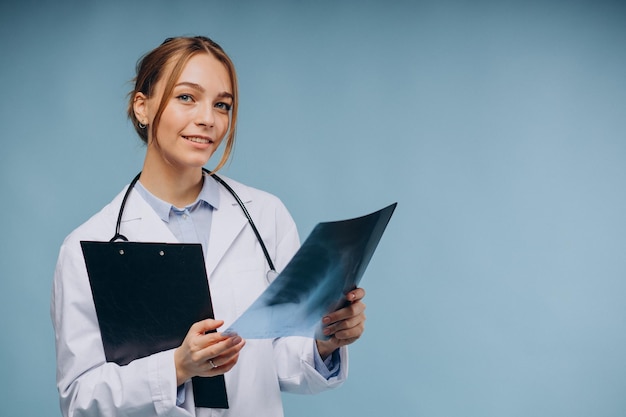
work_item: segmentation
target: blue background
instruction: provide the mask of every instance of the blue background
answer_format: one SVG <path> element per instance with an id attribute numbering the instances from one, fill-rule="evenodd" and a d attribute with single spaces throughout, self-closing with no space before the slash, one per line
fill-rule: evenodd
<path id="1" fill-rule="evenodd" d="M 351 350 L 351 376 L 342 389 L 312 397 L 284 396 L 288 416 L 625 416 L 626 404 L 626 7 L 616 1 L 426 1 L 422 2 L 344 1 L 31 1 L 4 1 L 0 6 L 1 151 L 0 160 L 3 236 L 0 240 L 0 416 L 58 416 L 53 335 L 48 309 L 53 270 L 62 238 L 110 200 L 141 167 L 144 150 L 125 117 L 126 97 L 137 58 L 171 35 L 205 34 L 220 42 L 236 63 L 241 85 L 241 113 L 235 157 L 222 173 L 279 195 L 290 209 L 304 238 L 318 221 L 355 217 L 398 200 L 399 206 L 362 282 L 368 291 L 367 332 Z"/>

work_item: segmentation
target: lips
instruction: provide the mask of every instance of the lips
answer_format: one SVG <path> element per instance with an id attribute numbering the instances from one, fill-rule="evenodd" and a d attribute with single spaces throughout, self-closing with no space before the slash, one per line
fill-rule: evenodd
<path id="1" fill-rule="evenodd" d="M 211 138 L 202 136 L 181 136 L 185 139 L 195 143 L 204 144 L 210 144 L 214 142 Z"/>

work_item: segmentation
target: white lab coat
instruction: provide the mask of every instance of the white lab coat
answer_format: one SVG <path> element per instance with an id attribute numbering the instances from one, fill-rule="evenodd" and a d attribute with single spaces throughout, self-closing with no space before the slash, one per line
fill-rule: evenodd
<path id="1" fill-rule="evenodd" d="M 57 364 L 57 382 L 63 416 L 238 416 L 283 416 L 280 390 L 299 393 L 316 393 L 340 385 L 347 376 L 347 350 L 341 349 L 341 373 L 327 381 L 314 368 L 314 340 L 305 338 L 291 337 L 270 340 L 248 340 L 241 353 L 237 364 L 225 377 L 230 406 L 228 410 L 194 408 L 191 382 L 185 383 L 185 402 L 180 406 L 175 405 L 177 392 L 173 349 L 136 360 L 125 366 L 106 362 L 86 269 L 80 245 L 81 240 L 108 241 L 113 235 L 123 192 L 108 205 L 67 237 L 62 245 L 55 273 L 51 309 L 56 338 Z M 268 285 L 266 278 L 266 261 L 257 240 L 235 199 L 221 186 L 220 206 L 213 214 L 206 266 L 216 319 L 225 320 L 224 330 L 248 307 Z M 295 224 L 283 204 L 275 196 L 226 179 L 245 203 L 261 234 L 278 271 L 283 268 L 298 248 L 299 240 Z M 121 232 L 131 241 L 160 242 L 178 242 L 170 230 L 137 192 L 131 192 L 124 211 Z"/>

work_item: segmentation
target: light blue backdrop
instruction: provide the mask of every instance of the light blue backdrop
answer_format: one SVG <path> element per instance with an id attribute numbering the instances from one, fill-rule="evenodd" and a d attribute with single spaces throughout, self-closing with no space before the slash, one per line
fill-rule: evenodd
<path id="1" fill-rule="evenodd" d="M 224 174 L 279 195 L 290 209 L 304 238 L 317 221 L 354 217 L 398 200 L 398 209 L 362 282 L 368 291 L 367 333 L 351 350 L 350 379 L 340 390 L 312 397 L 284 396 L 287 414 L 293 416 L 591 416 L 626 416 L 626 8 L 617 1 L 480 1 L 470 2 L 296 1 L 292 2 L 212 1 L 31 1 L 4 1 L 0 6 L 0 78 L 2 82 L 0 176 L 3 217 L 0 245 L 0 379 L 0 416 L 58 416 L 53 335 L 48 312 L 52 274 L 62 238 L 112 198 L 140 168 L 144 151 L 125 118 L 125 98 L 137 58 L 170 35 L 203 34 L 215 38 L 231 55 L 239 70 L 242 103 L 236 155 Z"/>

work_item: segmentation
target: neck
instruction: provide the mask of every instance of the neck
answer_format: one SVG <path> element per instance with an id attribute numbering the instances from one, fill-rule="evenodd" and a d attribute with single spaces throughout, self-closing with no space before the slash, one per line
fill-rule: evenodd
<path id="1" fill-rule="evenodd" d="M 203 179 L 202 169 L 193 167 L 183 169 L 164 163 L 155 163 L 154 159 L 150 158 L 146 155 L 140 179 L 143 186 L 155 196 L 177 207 L 184 207 L 194 202 L 202 189 Z"/>

